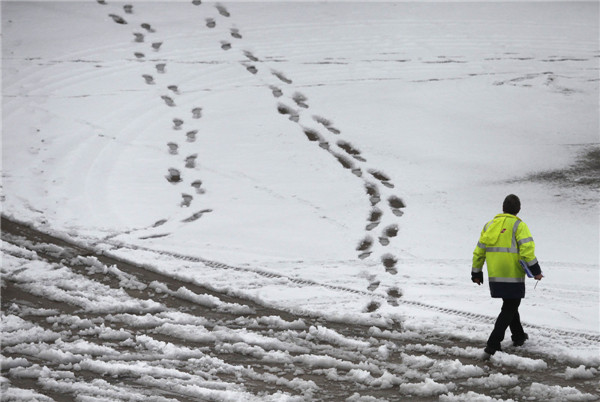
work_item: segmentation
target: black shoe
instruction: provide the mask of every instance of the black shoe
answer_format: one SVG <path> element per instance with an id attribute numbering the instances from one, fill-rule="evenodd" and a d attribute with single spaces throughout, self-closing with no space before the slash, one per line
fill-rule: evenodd
<path id="1" fill-rule="evenodd" d="M 516 347 L 522 346 L 529 337 L 528 338 L 528 334 L 524 333 L 521 335 L 516 337 L 512 337 L 513 341 L 513 345 Z"/>
<path id="2" fill-rule="evenodd" d="M 501 351 L 501 349 L 499 346 L 497 349 L 489 346 L 486 346 L 482 355 L 482 359 L 487 361 L 488 360 L 490 359 L 492 355 L 494 355 L 496 351 Z"/>

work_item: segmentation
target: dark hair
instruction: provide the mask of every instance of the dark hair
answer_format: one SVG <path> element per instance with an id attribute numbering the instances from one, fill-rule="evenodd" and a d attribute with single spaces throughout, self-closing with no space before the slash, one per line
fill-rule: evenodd
<path id="1" fill-rule="evenodd" d="M 513 215 L 517 215 L 519 213 L 521 205 L 520 203 L 520 199 L 515 195 L 513 194 L 509 194 L 505 199 L 503 203 L 503 211 L 504 213 L 508 213 Z"/>

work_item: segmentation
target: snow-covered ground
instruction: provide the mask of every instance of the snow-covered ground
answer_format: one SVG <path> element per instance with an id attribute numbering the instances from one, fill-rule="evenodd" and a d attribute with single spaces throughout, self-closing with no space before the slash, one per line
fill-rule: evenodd
<path id="1" fill-rule="evenodd" d="M 597 2 L 546 3 L 382 3 L 376 2 L 290 3 L 130 2 L 45 2 L 2 2 L 2 162 L 3 214 L 183 281 L 250 299 L 297 314 L 316 315 L 342 323 L 401 322 L 404 330 L 484 345 L 501 302 L 490 298 L 487 286 L 478 287 L 470 282 L 471 255 L 483 224 L 500 211 L 502 200 L 509 192 L 521 196 L 523 218 L 536 240 L 536 253 L 546 277 L 535 287 L 530 280 L 520 312 L 530 338 L 524 350 L 573 365 L 574 377 L 596 379 L 600 362 L 598 173 L 600 44 Z M 5 240 L 2 276 L 30 283 L 40 276 L 63 289 L 61 271 L 52 270 Z M 84 292 L 88 305 L 50 293 L 43 296 L 114 316 L 138 308 L 140 314 L 156 307 L 151 301 L 125 300 L 113 295 L 102 301 L 92 283 Z M 34 340 L 54 343 L 58 336 L 33 327 L 3 306 L 3 346 L 7 334 L 19 331 L 36 336 L 10 342 L 14 349 Z M 533 385 L 522 395 L 560 397 L 570 392 L 537 390 Z M 436 376 L 431 371 L 421 379 L 425 390 L 435 389 Z M 1 365 L 17 370 L 30 366 L 8 357 Z M 427 395 L 454 395 L 448 386 Z M 497 380 L 513 388 L 519 381 L 504 377 Z M 181 338 L 186 330 L 162 326 Z M 510 365 L 510 355 L 502 355 L 498 364 Z M 68 354 L 71 348 L 54 344 L 52 348 Z"/>

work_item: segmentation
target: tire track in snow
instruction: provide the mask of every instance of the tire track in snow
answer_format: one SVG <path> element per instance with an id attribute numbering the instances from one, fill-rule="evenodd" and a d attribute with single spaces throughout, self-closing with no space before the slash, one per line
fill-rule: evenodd
<path id="1" fill-rule="evenodd" d="M 370 289 L 366 291 L 342 286 L 323 283 L 308 279 L 300 279 L 269 271 L 253 268 L 238 267 L 216 261 L 208 260 L 200 257 L 139 246 L 116 241 L 107 241 L 103 243 L 119 248 L 137 250 L 141 250 L 153 253 L 168 256 L 185 261 L 200 263 L 209 267 L 218 269 L 231 270 L 239 272 L 250 272 L 268 278 L 280 278 L 299 285 L 316 286 L 332 290 L 375 298 L 383 301 L 388 298 L 384 295 L 372 293 L 376 288 Z M 409 305 L 443 314 L 459 316 L 478 322 L 482 321 L 491 323 L 495 322 L 496 317 L 455 309 L 437 306 L 417 301 L 413 301 L 404 299 L 397 299 L 398 305 Z M 565 330 L 527 323 L 527 326 L 559 335 L 579 338 L 591 341 L 600 342 L 600 335 L 583 332 Z"/>
<path id="2" fill-rule="evenodd" d="M 24 343 L 14 340 L 3 348 L 3 359 L 14 359 L 1 372 L 15 386 L 53 396 L 59 391 L 66 395 L 56 400 L 70 400 L 69 396 L 82 395 L 83 386 L 89 387 L 84 393 L 116 400 L 130 400 L 132 393 L 181 400 L 197 399 L 211 392 L 214 400 L 228 392 L 252 391 L 264 399 L 266 391 L 275 395 L 281 391 L 310 400 L 342 400 L 352 395 L 389 399 L 408 396 L 412 400 L 437 400 L 438 394 L 476 392 L 481 395 L 507 398 L 513 396 L 507 388 L 495 383 L 508 381 L 531 394 L 533 389 L 562 390 L 593 396 L 595 382 L 564 377 L 565 364 L 549 359 L 540 360 L 517 350 L 513 356 L 487 362 L 478 361 L 479 351 L 469 343 L 422 334 L 404 334 L 391 328 L 331 322 L 317 317 L 303 316 L 259 305 L 252 301 L 208 290 L 192 283 L 163 275 L 46 234 L 2 217 L 3 241 L 22 247 L 17 250 L 3 248 L 4 254 L 27 261 L 47 261 L 51 270 L 61 270 L 61 275 L 78 283 L 104 283 L 114 292 L 124 287 L 132 300 L 153 301 L 152 310 L 119 310 L 118 306 L 100 309 L 43 295 L 42 289 L 52 281 L 19 275 L 26 267 L 3 275 L 2 311 L 44 329 L 47 339 L 41 343 Z M 212 305 L 198 301 L 203 294 L 213 295 Z M 235 310 L 221 308 L 233 302 L 243 307 Z M 78 294 L 78 288 L 70 285 L 64 291 Z M 436 390 L 428 393 L 424 391 L 433 385 Z M 64 273 L 66 266 L 73 274 Z M 185 287 L 190 293 L 179 291 Z"/>

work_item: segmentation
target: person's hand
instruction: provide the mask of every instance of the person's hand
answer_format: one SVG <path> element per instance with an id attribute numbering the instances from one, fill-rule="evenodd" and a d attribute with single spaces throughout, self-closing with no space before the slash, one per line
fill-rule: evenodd
<path id="1" fill-rule="evenodd" d="M 478 284 L 479 285 L 481 285 L 482 284 L 480 279 L 479 278 L 475 278 L 477 279 L 474 279 L 474 282 Z"/>
<path id="2" fill-rule="evenodd" d="M 539 280 L 541 280 L 543 278 L 543 274 L 540 273 L 540 274 L 534 276 L 534 279 Z"/>

